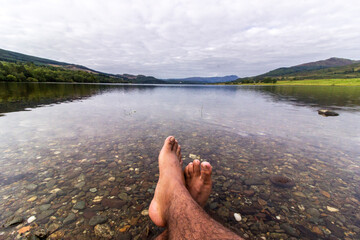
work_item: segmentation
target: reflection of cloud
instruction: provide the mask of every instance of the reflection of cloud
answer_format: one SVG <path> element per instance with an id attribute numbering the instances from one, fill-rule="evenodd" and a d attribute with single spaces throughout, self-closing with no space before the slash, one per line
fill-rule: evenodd
<path id="1" fill-rule="evenodd" d="M 27 1 L 23 0 L 9 1 L 0 0 L 0 36 L 1 48 L 83 65 L 102 71 L 117 73 L 147 74 L 162 78 L 196 76 L 211 76 L 233 74 L 244 76 L 258 74 L 282 66 L 288 66 L 335 56 L 358 59 L 360 48 L 358 44 L 360 37 L 359 15 L 360 5 L 355 1 L 327 1 L 323 0 L 294 2 L 290 1 L 257 1 L 219 0 L 196 1 L 184 0 L 168 1 L 164 0 L 150 1 L 141 0 L 127 1 L 50 1 L 41 0 Z"/>

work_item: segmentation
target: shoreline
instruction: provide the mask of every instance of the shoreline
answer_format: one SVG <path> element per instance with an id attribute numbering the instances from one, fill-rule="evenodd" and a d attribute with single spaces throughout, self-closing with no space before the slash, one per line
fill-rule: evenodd
<path id="1" fill-rule="evenodd" d="M 317 79 L 301 80 L 285 81 L 281 81 L 281 80 L 276 83 L 232 83 L 231 84 L 221 83 L 216 85 L 246 85 L 273 86 L 360 86 L 360 78 L 352 78 L 350 79 Z"/>

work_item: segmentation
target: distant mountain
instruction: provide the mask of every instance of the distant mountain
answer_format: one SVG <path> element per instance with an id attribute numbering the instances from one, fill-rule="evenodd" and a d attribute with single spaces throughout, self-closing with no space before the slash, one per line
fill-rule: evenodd
<path id="1" fill-rule="evenodd" d="M 263 77 L 269 77 L 284 76 L 284 75 L 297 73 L 311 71 L 319 69 L 329 68 L 334 67 L 338 67 L 350 65 L 358 62 L 360 61 L 350 60 L 351 59 L 337 58 L 333 57 L 328 59 L 314 62 L 306 63 L 298 65 L 291 67 L 285 67 L 276 69 L 264 74 L 258 76 Z"/>
<path id="2" fill-rule="evenodd" d="M 0 49 L 0 61 L 15 62 L 22 62 L 26 63 L 27 62 L 31 62 L 37 65 L 42 65 L 61 66 L 67 68 L 71 70 L 79 70 L 97 73 L 100 73 L 96 71 L 80 65 L 66 63 L 48 59 L 44 58 L 36 57 L 11 51 Z"/>
<path id="3" fill-rule="evenodd" d="M 323 60 L 297 65 L 297 67 L 327 67 L 327 68 L 331 67 L 335 67 L 344 66 L 352 64 L 359 62 L 359 61 L 352 60 L 348 59 L 332 57 L 333 58 L 331 58 L 324 60 Z"/>
<path id="4" fill-rule="evenodd" d="M 216 83 L 232 81 L 238 79 L 238 76 L 234 75 L 228 75 L 230 76 L 218 77 L 194 77 L 184 78 L 166 79 L 162 79 L 165 81 L 171 83 L 191 83 L 196 84 L 196 83 L 200 84 L 207 83 Z"/>
<path id="5" fill-rule="evenodd" d="M 10 62 L 17 63 L 32 63 L 36 65 L 42 66 L 46 66 L 59 67 L 69 70 L 78 71 L 83 71 L 94 74 L 98 74 L 104 77 L 112 78 L 110 82 L 116 82 L 145 83 L 158 83 L 162 84 L 167 82 L 155 78 L 150 76 L 139 75 L 121 74 L 112 74 L 100 72 L 86 67 L 81 65 L 67 63 L 33 56 L 19 53 L 2 49 L 0 49 L 0 61 Z M 119 79 L 118 81 L 115 79 Z"/>
<path id="6" fill-rule="evenodd" d="M 290 67 L 285 67 L 276 69 L 263 74 L 252 77 L 240 78 L 234 81 L 234 83 L 241 82 L 254 82 L 262 81 L 265 79 L 290 80 L 316 79 L 337 78 L 356 78 L 360 77 L 360 61 L 353 60 L 341 58 L 337 58 L 333 57 L 328 59 L 319 61 L 306 63 Z"/>

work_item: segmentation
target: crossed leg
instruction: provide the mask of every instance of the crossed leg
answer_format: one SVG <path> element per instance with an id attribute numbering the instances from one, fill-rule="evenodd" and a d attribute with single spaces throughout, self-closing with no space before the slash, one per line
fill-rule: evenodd
<path id="1" fill-rule="evenodd" d="M 204 177 L 201 181 L 205 180 L 205 173 L 211 174 L 211 166 L 204 163 L 203 172 L 200 172 L 200 176 L 193 174 L 188 178 L 191 169 L 189 164 L 185 170 L 186 180 L 182 171 L 182 166 L 180 147 L 174 137 L 170 136 L 165 141 L 159 155 L 159 167 L 160 173 L 154 197 L 150 205 L 149 214 L 152 221 L 158 226 L 167 228 L 167 237 L 170 239 L 241 239 L 240 237 L 211 218 L 202 208 L 199 204 L 204 205 L 210 193 L 201 194 L 194 189 L 198 188 L 186 188 L 186 183 L 197 182 L 201 179 L 202 173 Z M 193 171 L 199 162 L 194 161 L 192 169 Z M 196 200 L 191 196 L 190 192 L 196 193 Z M 201 184 L 197 184 L 199 187 Z"/>

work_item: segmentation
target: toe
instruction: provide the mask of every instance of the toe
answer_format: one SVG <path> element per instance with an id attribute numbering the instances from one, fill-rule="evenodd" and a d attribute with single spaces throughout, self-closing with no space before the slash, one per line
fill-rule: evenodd
<path id="1" fill-rule="evenodd" d="M 187 165 L 184 172 L 185 174 L 186 179 L 189 179 L 191 177 L 189 169 L 190 167 L 191 166 Z"/>
<path id="2" fill-rule="evenodd" d="M 177 157 L 180 159 L 181 155 L 181 147 L 182 146 L 178 145 L 176 152 Z"/>
<path id="3" fill-rule="evenodd" d="M 166 149 L 171 151 L 173 147 L 173 146 L 175 143 L 175 138 L 172 136 L 170 136 L 166 138 L 164 144 L 164 146 L 162 147 L 166 148 Z"/>
<path id="4" fill-rule="evenodd" d="M 194 169 L 193 164 L 191 161 L 187 166 L 189 174 L 189 177 L 192 177 L 194 174 Z"/>
<path id="5" fill-rule="evenodd" d="M 183 160 L 181 155 L 181 153 L 179 157 L 180 163 L 181 168 L 183 165 Z"/>
<path id="6" fill-rule="evenodd" d="M 177 153 L 178 145 L 179 145 L 177 140 L 175 140 L 172 150 L 173 151 L 176 153 Z"/>
<path id="7" fill-rule="evenodd" d="M 211 179 L 212 167 L 209 162 L 204 162 L 202 163 L 201 164 L 201 177 L 203 180 L 205 184 L 211 184 Z"/>
<path id="8" fill-rule="evenodd" d="M 200 176 L 200 161 L 196 159 L 196 160 L 193 161 L 194 171 L 194 175 L 196 176 Z"/>

